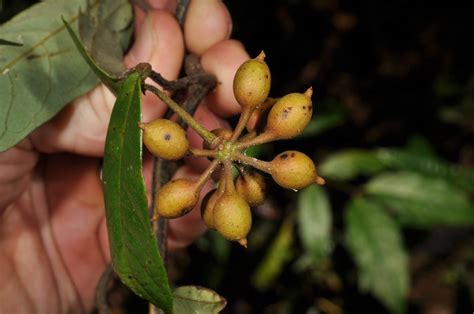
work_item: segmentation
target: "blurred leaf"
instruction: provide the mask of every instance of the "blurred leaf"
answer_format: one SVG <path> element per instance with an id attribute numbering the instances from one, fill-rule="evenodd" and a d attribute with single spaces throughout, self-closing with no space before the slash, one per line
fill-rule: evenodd
<path id="1" fill-rule="evenodd" d="M 362 290 L 369 291 L 394 313 L 404 313 L 409 285 L 409 277 L 406 253 L 402 243 L 400 232 L 397 225 L 389 215 L 380 207 L 361 198 L 352 200 L 345 213 L 346 235 L 346 243 L 356 263 L 358 270 L 359 285 Z"/>
<path id="2" fill-rule="evenodd" d="M 453 165 L 448 163 L 426 155 L 421 155 L 417 153 L 403 150 L 383 148 L 376 151 L 376 156 L 385 166 L 403 170 L 415 171 L 420 173 L 445 179 L 456 184 L 465 189 L 474 190 L 474 171 L 470 169 L 463 169 L 457 165 Z"/>
<path id="3" fill-rule="evenodd" d="M 412 135 L 408 140 L 406 144 L 406 150 L 412 153 L 422 155 L 427 157 L 431 157 L 435 158 L 435 152 L 432 145 L 431 144 L 425 137 L 418 135 Z"/>
<path id="4" fill-rule="evenodd" d="M 463 91 L 463 86 L 456 83 L 450 80 L 447 77 L 443 76 L 439 76 L 435 81 L 433 85 L 433 89 L 436 96 L 444 98 L 445 97 L 450 97 L 458 95 L 462 93 Z"/>
<path id="5" fill-rule="evenodd" d="M 99 65 L 107 72 L 115 75 L 119 75 L 124 71 L 123 58 L 123 53 L 128 47 L 132 29 L 132 8 L 128 0 L 101 0 L 99 6 L 98 10 L 87 10 L 79 15 L 79 33 L 82 41 L 92 58 Z M 110 15 L 106 12 L 114 12 Z"/>
<path id="6" fill-rule="evenodd" d="M 231 242 L 227 240 L 221 236 L 216 232 L 212 230 L 209 231 L 209 236 L 211 240 L 212 252 L 216 259 L 219 263 L 226 263 L 230 255 L 231 246 Z"/>
<path id="7" fill-rule="evenodd" d="M 183 286 L 175 289 L 173 293 L 174 307 L 173 314 L 187 314 L 191 313 L 200 314 L 211 314 L 218 313 L 224 309 L 227 303 L 225 299 L 212 290 L 210 289 L 197 286 Z"/>
<path id="8" fill-rule="evenodd" d="M 418 173 L 402 172 L 381 174 L 369 181 L 365 187 L 366 191 L 369 195 L 374 197 L 380 202 L 394 210 L 403 224 L 418 227 L 430 227 L 434 224 L 455 225 L 467 225 L 474 224 L 474 208 L 466 195 L 461 191 L 445 180 L 424 176 Z"/>
<path id="9" fill-rule="evenodd" d="M 156 239 L 151 227 L 148 210 L 146 193 L 142 171 L 142 137 L 138 124 L 141 119 L 141 78 L 139 73 L 131 73 L 120 88 L 112 113 L 106 139 L 103 167 L 103 182 L 107 224 L 113 266 L 115 271 L 123 282 L 139 296 L 146 299 L 162 309 L 167 313 L 171 313 L 173 308 L 172 298 L 165 269 L 158 250 Z"/>
<path id="10" fill-rule="evenodd" d="M 22 44 L 20 43 L 15 42 L 7 40 L 1 39 L 0 40 L 0 45 L 15 46 L 20 47 L 18 46 L 22 46 Z"/>
<path id="11" fill-rule="evenodd" d="M 319 173 L 322 177 L 337 180 L 349 180 L 361 175 L 371 175 L 378 172 L 384 168 L 382 164 L 373 152 L 359 149 L 348 149 L 331 154 L 319 165 Z"/>
<path id="12" fill-rule="evenodd" d="M 275 231 L 278 226 L 276 225 L 274 220 L 263 219 L 252 222 L 252 232 L 249 233 L 248 237 L 248 246 L 247 250 L 250 252 L 255 252 L 260 250 L 269 242 Z"/>
<path id="13" fill-rule="evenodd" d="M 332 249 L 331 236 L 332 218 L 329 200 L 326 192 L 323 187 L 314 184 L 301 191 L 298 193 L 298 231 L 304 247 L 307 252 L 312 258 L 314 262 L 319 263 L 328 256 Z"/>
<path id="14" fill-rule="evenodd" d="M 265 290 L 270 287 L 281 272 L 285 264 L 291 259 L 293 254 L 291 248 L 293 241 L 293 233 L 294 219 L 292 215 L 288 215 L 280 228 L 276 237 L 266 253 L 265 257 L 261 261 L 252 277 L 253 286 L 260 290 Z"/>
<path id="15" fill-rule="evenodd" d="M 61 20 L 61 16 L 77 31 L 77 21 L 80 7 L 86 8 L 86 0 L 71 1 L 67 0 L 42 1 L 30 7 L 0 26 L 0 38 L 23 45 L 21 47 L 0 45 L 0 98 L 3 102 L 0 111 L 0 151 L 4 151 L 21 140 L 37 127 L 54 116 L 65 105 L 76 97 L 85 93 L 98 83 L 97 79 L 76 50 Z M 98 0 L 92 0 L 90 9 L 97 10 Z"/>
<path id="16" fill-rule="evenodd" d="M 329 130 L 337 127 L 341 125 L 345 122 L 345 115 L 341 112 L 330 112 L 316 115 L 310 122 L 301 135 L 299 135 L 299 138 L 312 137 L 316 136 Z"/>

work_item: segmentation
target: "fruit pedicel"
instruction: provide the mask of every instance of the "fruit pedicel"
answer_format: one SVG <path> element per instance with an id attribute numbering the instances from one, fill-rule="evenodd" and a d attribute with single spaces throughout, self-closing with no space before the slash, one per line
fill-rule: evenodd
<path id="1" fill-rule="evenodd" d="M 197 180 L 185 179 L 175 179 L 165 184 L 156 195 L 154 219 L 180 217 L 191 211 L 198 202 L 200 192 L 215 170 L 220 170 L 216 188 L 206 194 L 201 205 L 201 215 L 204 222 L 209 228 L 214 229 L 225 238 L 247 246 L 247 235 L 251 229 L 252 219 L 251 208 L 262 204 L 266 197 L 266 179 L 260 172 L 268 173 L 277 184 L 286 189 L 298 190 L 314 183 L 323 184 L 324 180 L 318 176 L 313 161 L 306 155 L 297 151 L 287 151 L 279 154 L 271 161 L 263 161 L 246 155 L 245 150 L 251 147 L 276 140 L 293 138 L 301 134 L 311 119 L 313 110 L 311 98 L 312 87 L 303 93 L 292 93 L 279 98 L 268 98 L 271 82 L 270 67 L 264 62 L 265 55 L 262 51 L 258 56 L 243 63 L 236 72 L 233 83 L 234 96 L 242 108 L 239 120 L 234 130 L 218 129 L 211 131 L 215 137 L 212 141 L 205 139 L 202 149 L 190 149 L 185 130 L 174 122 L 164 119 L 158 119 L 147 124 L 141 123 L 144 143 L 151 153 L 160 158 L 168 160 L 178 160 L 189 154 L 198 157 L 206 157 L 212 160 L 211 164 Z M 239 174 L 234 183 L 232 167 L 237 167 Z M 251 166 L 259 171 L 249 169 Z M 247 133 L 242 135 L 245 128 Z"/>

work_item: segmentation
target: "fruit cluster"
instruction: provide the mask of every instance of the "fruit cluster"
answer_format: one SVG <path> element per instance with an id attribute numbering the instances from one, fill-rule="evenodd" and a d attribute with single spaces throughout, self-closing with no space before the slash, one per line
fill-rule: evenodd
<path id="1" fill-rule="evenodd" d="M 246 238 L 252 223 L 251 207 L 262 204 L 266 196 L 266 187 L 265 178 L 258 171 L 250 170 L 243 166 L 250 166 L 271 175 L 275 182 L 286 189 L 298 190 L 311 184 L 325 182 L 317 175 L 315 165 L 307 155 L 297 151 L 287 151 L 279 154 L 271 161 L 267 162 L 245 155 L 245 150 L 253 146 L 276 140 L 294 138 L 303 131 L 311 119 L 313 108 L 311 98 L 313 89 L 309 88 L 305 93 L 291 93 L 278 99 L 268 98 L 271 82 L 270 70 L 264 60 L 265 56 L 262 51 L 259 56 L 243 63 L 236 72 L 233 84 L 234 95 L 242 109 L 239 120 L 234 131 L 223 129 L 212 130 L 207 137 L 203 137 L 205 141 L 202 149 L 190 149 L 185 131 L 175 122 L 165 119 L 159 119 L 147 124 L 139 124 L 144 131 L 143 142 L 154 155 L 167 160 L 177 160 L 188 154 L 199 157 L 206 157 L 213 160 L 210 165 L 197 181 L 184 178 L 170 181 L 159 190 L 156 196 L 154 220 L 160 217 L 169 218 L 176 218 L 184 215 L 197 205 L 201 189 L 214 171 L 220 170 L 217 188 L 209 192 L 202 201 L 201 212 L 203 221 L 210 228 L 215 229 L 228 240 L 237 241 L 244 246 L 248 245 Z M 239 169 L 239 175 L 234 183 L 232 167 Z M 241 136 L 245 128 L 246 134 Z"/>

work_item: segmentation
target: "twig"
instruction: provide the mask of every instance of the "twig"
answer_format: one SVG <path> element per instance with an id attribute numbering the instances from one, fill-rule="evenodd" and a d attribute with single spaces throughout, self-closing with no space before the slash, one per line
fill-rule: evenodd
<path id="1" fill-rule="evenodd" d="M 186 13 L 189 5 L 189 0 L 178 0 L 177 3 L 177 7 L 175 15 L 181 27 L 183 27 Z"/>
<path id="2" fill-rule="evenodd" d="M 111 312 L 107 300 L 107 295 L 108 285 L 110 280 L 113 276 L 114 272 L 111 264 L 109 262 L 106 269 L 102 274 L 99 280 L 96 290 L 96 303 L 99 314 L 110 314 Z"/>

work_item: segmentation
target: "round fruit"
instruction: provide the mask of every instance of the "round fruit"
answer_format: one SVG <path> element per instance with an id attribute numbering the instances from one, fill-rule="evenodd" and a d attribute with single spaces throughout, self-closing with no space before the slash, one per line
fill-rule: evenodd
<path id="1" fill-rule="evenodd" d="M 215 204 L 213 217 L 216 230 L 224 237 L 229 240 L 238 241 L 246 238 L 247 235 L 250 230 L 252 222 L 251 211 L 249 206 L 245 200 L 242 197 L 235 193 L 226 193 L 219 198 Z"/>
<path id="2" fill-rule="evenodd" d="M 155 208 L 155 212 L 158 216 L 166 218 L 175 218 L 183 216 L 193 209 L 193 208 L 197 203 L 199 198 L 199 194 L 196 189 L 196 182 L 188 179 L 175 179 L 165 184 L 158 192 L 156 196 Z"/>
<path id="3" fill-rule="evenodd" d="M 317 181 L 318 177 L 316 172 L 316 168 L 312 160 L 306 155 L 297 151 L 286 151 L 276 156 L 271 162 L 271 169 L 270 171 L 273 179 L 281 186 L 288 189 L 299 190 Z"/>
<path id="4" fill-rule="evenodd" d="M 311 102 L 312 89 L 308 89 L 305 94 L 297 93 L 291 93 L 279 99 L 271 109 L 268 115 L 266 129 L 265 131 L 270 133 L 281 139 L 289 139 L 301 134 L 308 124 L 311 119 L 312 113 L 312 100 Z"/>
<path id="5" fill-rule="evenodd" d="M 271 107 L 274 105 L 277 100 L 276 98 L 270 98 L 270 97 L 266 99 L 264 103 L 260 105 L 257 109 L 253 111 L 246 125 L 247 131 L 250 132 L 254 131 L 258 132 L 262 131 L 265 127 L 267 117 Z"/>
<path id="6" fill-rule="evenodd" d="M 251 207 L 257 206 L 262 204 L 265 200 L 266 196 L 266 187 L 265 180 L 263 176 L 257 172 L 251 171 L 253 172 L 248 172 L 243 175 L 239 176 L 236 181 L 235 187 L 238 194 L 244 198 Z"/>
<path id="7" fill-rule="evenodd" d="M 158 119 L 146 124 L 140 124 L 140 127 L 144 130 L 143 139 L 144 143 L 150 152 L 156 156 L 168 160 L 177 160 L 183 158 L 189 148 L 189 143 L 186 137 L 185 131 L 176 123 L 167 119 Z"/>
<path id="8" fill-rule="evenodd" d="M 212 130 L 211 133 L 215 134 L 215 135 L 224 139 L 225 140 L 229 140 L 232 136 L 232 131 L 228 129 L 222 128 L 219 128 Z M 212 149 L 210 144 L 205 141 L 203 141 L 203 148 L 206 149 Z"/>
<path id="9" fill-rule="evenodd" d="M 213 217 L 215 204 L 216 202 L 219 198 L 219 194 L 217 189 L 214 189 L 209 192 L 206 195 L 203 199 L 201 205 L 201 216 L 203 221 L 209 229 L 215 229 L 214 223 L 214 219 Z"/>
<path id="10" fill-rule="evenodd" d="M 271 81 L 270 70 L 264 60 L 265 55 L 262 50 L 258 57 L 249 60 L 243 63 L 236 72 L 233 83 L 233 89 L 235 97 L 244 110 L 252 111 L 264 102 L 267 98 L 270 90 Z"/>

